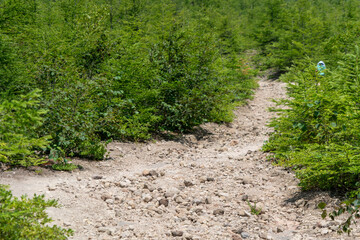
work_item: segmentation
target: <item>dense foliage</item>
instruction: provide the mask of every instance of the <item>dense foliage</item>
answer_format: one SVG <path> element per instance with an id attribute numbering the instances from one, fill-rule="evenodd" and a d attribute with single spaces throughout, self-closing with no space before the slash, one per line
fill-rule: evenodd
<path id="1" fill-rule="evenodd" d="M 24 96 L 20 96 L 20 100 L 14 99 L 10 101 L 6 100 L 0 103 L 0 150 L 0 161 L 25 166 L 37 165 L 43 162 L 35 155 L 34 150 L 42 150 L 47 146 L 49 137 L 46 136 L 40 137 L 36 134 L 36 130 L 42 123 L 42 115 L 46 113 L 44 110 L 35 108 L 39 102 L 39 91 L 33 91 Z"/>
<path id="2" fill-rule="evenodd" d="M 276 130 L 263 149 L 273 152 L 276 162 L 295 169 L 304 190 L 317 189 L 330 190 L 349 195 L 347 210 L 356 214 L 357 208 L 348 207 L 356 202 L 360 177 L 359 87 L 360 83 L 359 52 L 360 8 L 358 0 L 122 0 L 66 0 L 50 1 L 0 0 L 0 161 L 25 166 L 40 164 L 42 160 L 34 153 L 61 153 L 61 158 L 77 156 L 103 160 L 107 143 L 113 139 L 138 141 L 148 139 L 155 133 L 163 131 L 185 132 L 204 122 L 228 122 L 232 120 L 232 108 L 250 97 L 256 85 L 253 79 L 254 72 L 249 70 L 247 50 L 255 49 L 254 62 L 262 69 L 272 68 L 283 74 L 281 79 L 289 83 L 289 98 L 278 103 L 287 106 L 271 124 Z M 320 76 L 315 67 L 320 60 L 326 62 L 325 76 Z"/>
<path id="3" fill-rule="evenodd" d="M 282 71 L 288 71 L 280 78 L 288 83 L 288 92 L 289 98 L 278 102 L 284 109 L 274 109 L 280 113 L 279 118 L 273 120 L 270 125 L 276 129 L 263 149 L 275 153 L 274 159 L 277 163 L 292 168 L 296 173 L 304 190 L 318 189 L 323 190 L 330 190 L 342 195 L 346 195 L 348 199 L 340 209 L 329 215 L 333 218 L 347 211 L 351 214 L 340 230 L 349 232 L 351 221 L 359 216 L 358 211 L 359 205 L 360 158 L 359 105 L 360 100 L 359 89 L 360 78 L 359 63 L 360 54 L 358 44 L 359 5 L 354 1 L 316 1 L 312 3 L 308 1 L 298 1 L 294 2 L 276 1 L 285 5 L 292 17 L 287 19 L 292 21 L 290 26 L 297 26 L 296 29 L 284 27 L 272 33 L 273 38 L 263 46 L 263 53 L 267 54 L 266 65 L 276 67 Z M 322 77 L 316 69 L 316 63 L 321 60 L 325 61 L 327 66 Z M 283 11 L 275 21 L 283 20 Z M 297 10 L 291 7 L 299 4 Z M 338 20 L 330 22 L 330 18 Z M 300 8 L 303 13 L 298 15 Z M 323 217 L 327 215 L 324 210 Z"/>
<path id="4" fill-rule="evenodd" d="M 65 239 L 72 235 L 72 230 L 63 229 L 55 225 L 51 226 L 47 225 L 52 222 L 45 211 L 46 207 L 57 207 L 58 205 L 55 200 L 45 200 L 43 195 L 41 196 L 35 196 L 31 199 L 23 195 L 20 199 L 13 196 L 11 192 L 5 189 L 5 186 L 0 185 L 0 239 L 13 240 L 31 240 L 40 239 L 47 240 L 54 239 L 58 240 Z"/>
<path id="5" fill-rule="evenodd" d="M 28 1 L 1 0 L 0 5 L 0 102 L 3 106 L 18 100 L 21 96 L 40 88 L 39 102 L 34 106 L 22 107 L 22 111 L 34 111 L 44 109 L 37 119 L 41 125 L 35 125 L 22 119 L 23 115 L 18 119 L 27 133 L 15 132 L 24 138 L 37 140 L 32 142 L 34 146 L 22 145 L 21 149 L 31 151 L 45 147 L 45 136 L 52 136 L 45 150 L 60 149 L 68 156 L 79 156 L 94 159 L 103 159 L 107 142 L 113 139 L 121 139 L 139 140 L 148 139 L 154 133 L 165 130 L 184 132 L 199 124 L 210 121 L 221 122 L 231 121 L 233 107 L 251 96 L 252 90 L 256 85 L 248 68 L 247 61 L 242 53 L 245 49 L 245 42 L 241 34 L 240 15 L 233 8 L 236 1 L 184 1 L 156 0 L 94 1 L 76 0 L 46 1 L 42 0 Z M 6 148 L 1 148 L 2 160 L 17 164 L 28 165 L 18 161 L 18 156 L 9 158 L 10 151 Z M 5 116 L 9 108 L 2 107 L 0 116 Z M 10 140 L 0 137 L 5 144 L 10 145 Z M 19 109 L 10 109 L 16 115 Z M 16 102 L 19 106 L 27 103 Z M 0 124 L 9 124 L 7 120 Z"/>

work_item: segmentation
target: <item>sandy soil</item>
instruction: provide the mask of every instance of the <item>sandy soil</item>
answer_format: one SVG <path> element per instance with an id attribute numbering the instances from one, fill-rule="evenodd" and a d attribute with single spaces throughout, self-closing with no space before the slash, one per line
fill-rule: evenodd
<path id="1" fill-rule="evenodd" d="M 0 172 L 0 184 L 9 184 L 15 195 L 29 194 L 44 194 L 48 198 L 58 199 L 62 208 L 47 210 L 57 224 L 76 230 L 73 239 L 220 239 L 280 239 L 360 239 L 360 231 L 356 228 L 351 236 L 337 235 L 337 222 L 323 221 L 320 216 L 320 210 L 316 208 L 318 202 L 327 201 L 330 205 L 337 201 L 327 194 L 314 192 L 306 193 L 301 192 L 293 173 L 279 167 L 274 166 L 266 160 L 267 155 L 259 150 L 271 131 L 265 124 L 275 115 L 266 110 L 275 104 L 270 99 L 285 98 L 285 83 L 263 79 L 258 82 L 260 86 L 253 101 L 235 110 L 236 118 L 233 123 L 226 125 L 206 124 L 197 129 L 194 133 L 174 140 L 162 140 L 146 143 L 124 143 L 116 142 L 109 145 L 110 160 L 98 162 L 74 160 L 77 164 L 83 165 L 84 169 L 68 173 L 35 168 L 31 171 L 20 169 L 10 171 Z M 255 206 L 259 210 L 258 215 L 251 213 L 251 206 Z"/>

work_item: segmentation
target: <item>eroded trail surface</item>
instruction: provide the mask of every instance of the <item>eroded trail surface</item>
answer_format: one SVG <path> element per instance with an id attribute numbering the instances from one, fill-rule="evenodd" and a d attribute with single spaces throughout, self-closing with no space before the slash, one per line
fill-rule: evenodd
<path id="1" fill-rule="evenodd" d="M 216 240 L 261 239 L 360 239 L 359 231 L 355 230 L 350 237 L 336 235 L 337 223 L 321 221 L 319 210 L 315 208 L 319 201 L 335 202 L 325 193 L 301 193 L 293 174 L 266 161 L 266 155 L 259 150 L 271 130 L 265 125 L 274 115 L 266 110 L 275 104 L 270 100 L 285 97 L 285 84 L 262 79 L 254 99 L 247 105 L 236 109 L 236 121 L 229 125 L 206 124 L 194 134 L 175 141 L 162 140 L 150 143 L 112 143 L 109 147 L 111 160 L 98 162 L 75 161 L 83 166 L 85 170 L 69 173 L 44 170 L 39 173 L 20 170 L 1 172 L 1 183 L 10 185 L 15 195 L 28 194 L 44 194 L 49 198 L 59 199 L 62 209 L 50 209 L 49 212 L 57 224 L 75 229 L 74 239 L 212 239 Z M 252 213 L 249 204 L 261 210 L 258 215 Z"/>

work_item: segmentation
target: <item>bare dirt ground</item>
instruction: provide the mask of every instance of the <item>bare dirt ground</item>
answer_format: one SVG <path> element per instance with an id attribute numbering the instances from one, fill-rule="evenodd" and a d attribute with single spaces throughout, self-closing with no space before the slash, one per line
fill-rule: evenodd
<path id="1" fill-rule="evenodd" d="M 29 194 L 44 194 L 48 198 L 58 199 L 62 207 L 58 209 L 48 209 L 50 214 L 58 225 L 71 228 L 76 231 L 73 239 L 188 239 L 232 240 L 243 239 L 298 239 L 360 239 L 360 231 L 356 228 L 350 236 L 336 234 L 337 222 L 325 221 L 320 218 L 320 210 L 315 208 L 319 202 L 325 201 L 331 204 L 337 201 L 325 193 L 304 193 L 299 190 L 294 174 L 282 168 L 274 166 L 266 160 L 266 154 L 260 151 L 261 147 L 271 131 L 265 124 L 275 115 L 266 110 L 275 104 L 270 99 L 285 98 L 285 83 L 261 79 L 255 98 L 246 105 L 235 110 L 236 118 L 233 123 L 227 125 L 205 124 L 194 133 L 175 140 L 162 140 L 146 143 L 113 143 L 109 145 L 110 160 L 98 162 L 73 160 L 84 167 L 83 171 L 78 170 L 71 173 L 63 172 L 53 172 L 49 170 L 31 171 L 19 169 L 0 173 L 0 184 L 9 184 L 15 195 Z M 252 214 L 251 206 L 256 206 L 259 212 Z"/>

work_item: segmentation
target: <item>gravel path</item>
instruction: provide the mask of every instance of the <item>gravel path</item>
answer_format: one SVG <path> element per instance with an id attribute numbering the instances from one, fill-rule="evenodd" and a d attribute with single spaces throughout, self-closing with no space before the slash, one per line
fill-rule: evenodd
<path id="1" fill-rule="evenodd" d="M 316 207 L 318 202 L 325 201 L 331 204 L 335 202 L 327 193 L 302 193 L 297 186 L 297 181 L 293 174 L 266 161 L 266 154 L 259 151 L 271 130 L 265 125 L 274 114 L 266 110 L 275 104 L 270 99 L 285 97 L 285 83 L 261 79 L 254 100 L 235 111 L 236 117 L 234 122 L 227 125 L 205 124 L 194 133 L 177 140 L 167 141 L 163 140 L 147 143 L 113 143 L 109 145 L 110 160 L 100 162 L 74 161 L 83 166 L 84 170 L 70 173 L 36 169 L 32 171 L 18 170 L 1 172 L 0 183 L 10 185 L 15 195 L 28 194 L 45 194 L 46 197 L 59 199 L 62 209 L 48 209 L 56 224 L 74 229 L 76 233 L 73 239 L 212 239 L 216 240 L 259 239 L 360 239 L 360 232 L 356 228 L 351 236 L 337 235 L 336 222 L 321 221 L 320 212 Z"/>

